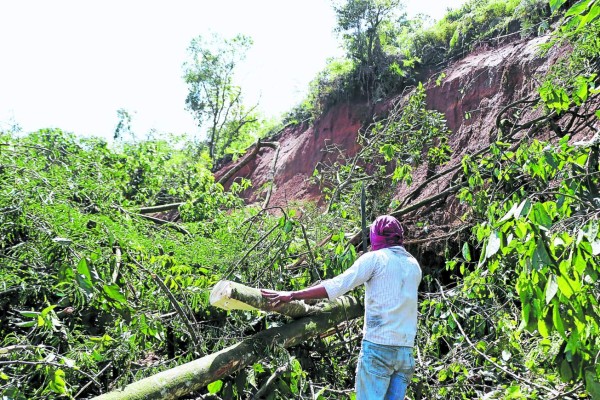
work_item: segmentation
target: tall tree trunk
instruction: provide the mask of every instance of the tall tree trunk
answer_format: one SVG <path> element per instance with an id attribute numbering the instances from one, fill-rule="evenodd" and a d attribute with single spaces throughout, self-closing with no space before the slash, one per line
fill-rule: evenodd
<path id="1" fill-rule="evenodd" d="M 344 321 L 356 318 L 363 314 L 363 307 L 354 297 L 344 296 L 328 304 L 322 311 L 317 314 L 297 320 L 289 324 L 280 327 L 268 329 L 250 337 L 239 343 L 202 358 L 165 371 L 133 383 L 122 389 L 113 391 L 97 397 L 96 400 L 131 400 L 154 399 L 175 399 L 201 389 L 212 382 L 234 373 L 248 366 L 269 355 L 274 347 L 281 346 L 285 348 L 297 345 L 307 339 L 332 328 Z"/>

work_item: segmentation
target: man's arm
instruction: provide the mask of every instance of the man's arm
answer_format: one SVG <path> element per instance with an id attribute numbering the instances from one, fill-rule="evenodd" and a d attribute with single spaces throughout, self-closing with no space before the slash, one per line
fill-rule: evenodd
<path id="1" fill-rule="evenodd" d="M 297 291 L 288 292 L 286 291 L 276 291 L 261 289 L 261 293 L 264 298 L 266 298 L 276 306 L 280 303 L 287 303 L 294 300 L 300 300 L 319 299 L 328 298 L 327 292 L 323 286 L 319 284 L 319 285 L 309 288 Z"/>

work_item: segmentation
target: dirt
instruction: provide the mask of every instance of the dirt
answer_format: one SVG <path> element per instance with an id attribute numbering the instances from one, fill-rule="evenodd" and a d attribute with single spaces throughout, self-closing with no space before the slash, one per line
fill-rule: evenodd
<path id="1" fill-rule="evenodd" d="M 475 152 L 496 139 L 496 116 L 507 104 L 534 93 L 539 82 L 537 77 L 544 73 L 560 54 L 556 51 L 540 56 L 539 46 L 547 41 L 549 37 L 539 37 L 529 40 L 519 40 L 493 48 L 482 49 L 454 63 L 444 70 L 445 77 L 437 84 L 438 74 L 429 78 L 426 88 L 429 107 L 444 114 L 452 132 L 449 142 L 453 152 L 451 161 L 440 169 L 456 165 L 465 154 Z M 311 126 L 288 128 L 276 138 L 281 148 L 274 175 L 274 190 L 269 204 L 285 207 L 297 202 L 322 200 L 321 189 L 309 180 L 318 163 L 326 161 L 331 155 L 323 151 L 326 146 L 335 144 L 346 157 L 352 157 L 358 151 L 357 134 L 368 114 L 367 103 L 356 102 L 339 104 L 333 107 Z M 272 173 L 272 164 L 275 151 L 265 147 L 259 152 L 258 157 L 243 168 L 236 176 L 251 179 L 252 187 L 243 194 L 249 203 L 258 202 L 265 196 L 265 188 Z M 423 165 L 414 172 L 412 187 L 398 186 L 395 197 L 401 199 L 411 193 L 414 188 L 426 179 L 428 165 Z M 451 178 L 449 176 L 423 189 L 415 201 L 447 189 Z M 457 218 L 461 210 L 451 199 L 446 208 L 446 215 L 440 223 L 449 223 Z M 214 175 L 217 179 L 236 164 L 228 163 Z M 383 112 L 390 101 L 386 101 L 377 107 Z"/>
<path id="2" fill-rule="evenodd" d="M 298 128 L 288 128 L 275 139 L 280 145 L 280 150 L 275 170 L 274 179 L 275 184 L 270 204 L 280 206 L 286 206 L 293 202 L 310 200 L 318 202 L 322 198 L 321 191 L 317 185 L 311 184 L 310 179 L 318 163 L 326 161 L 330 156 L 322 151 L 327 145 L 337 144 L 349 158 L 355 154 L 359 148 L 356 142 L 356 135 L 362 124 L 361 115 L 364 115 L 365 104 L 359 103 L 346 103 L 335 106 L 311 126 Z M 272 167 L 275 150 L 270 148 L 264 148 L 259 151 L 258 157 L 242 168 L 236 176 L 250 179 L 253 186 L 242 195 L 251 203 L 260 201 L 264 198 L 267 184 L 272 173 Z M 217 180 L 237 163 L 241 162 L 241 159 L 226 165 L 214 174 Z"/>

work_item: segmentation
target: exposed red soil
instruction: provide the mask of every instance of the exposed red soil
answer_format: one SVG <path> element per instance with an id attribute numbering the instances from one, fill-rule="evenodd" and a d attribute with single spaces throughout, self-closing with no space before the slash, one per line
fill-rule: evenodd
<path id="1" fill-rule="evenodd" d="M 271 199 L 270 204 L 284 206 L 291 202 L 309 200 L 318 201 L 321 197 L 321 192 L 319 188 L 309 182 L 316 165 L 327 160 L 331 156 L 322 151 L 327 145 L 336 144 L 349 156 L 355 155 L 359 147 L 356 141 L 357 133 L 362 125 L 361 113 L 363 116 L 365 104 L 351 104 L 347 103 L 335 106 L 313 125 L 303 129 L 289 128 L 273 139 L 279 142 L 280 150 L 274 177 L 275 185 Z M 252 188 L 246 191 L 245 196 L 250 203 L 260 201 L 265 195 L 265 186 L 268 182 L 271 175 L 275 150 L 268 148 L 264 148 L 259 151 L 258 156 L 239 171 L 235 176 L 250 179 L 252 183 Z M 214 174 L 217 180 L 236 164 L 228 163 Z"/>
<path id="2" fill-rule="evenodd" d="M 440 85 L 436 84 L 437 75 L 431 77 L 426 85 L 428 107 L 444 114 L 452 132 L 449 142 L 453 152 L 451 161 L 440 169 L 457 164 L 465 154 L 474 152 L 496 140 L 496 116 L 505 105 L 535 92 L 538 82 L 537 77 L 543 74 L 561 53 L 556 51 L 540 57 L 539 47 L 548 37 L 539 37 L 529 40 L 519 40 L 493 48 L 482 49 L 454 63 L 443 71 L 445 75 Z M 325 161 L 332 155 L 323 151 L 326 145 L 336 144 L 347 158 L 358 152 L 357 134 L 368 115 L 366 103 L 343 103 L 333 107 L 311 126 L 288 128 L 277 139 L 281 148 L 274 177 L 274 188 L 270 205 L 286 206 L 293 202 L 309 200 L 322 200 L 321 190 L 309 180 L 317 164 Z M 259 153 L 258 157 L 243 168 L 236 176 L 251 179 L 253 186 L 244 195 L 250 203 L 260 201 L 265 195 L 264 186 L 269 181 L 275 150 L 265 147 Z M 401 199 L 411 193 L 414 188 L 426 179 L 428 165 L 423 165 L 414 172 L 412 187 L 398 186 L 396 196 Z M 417 198 L 424 198 L 446 189 L 450 182 L 450 175 L 423 189 Z M 456 201 L 450 200 L 446 207 L 446 215 L 440 223 L 450 223 L 459 211 Z M 236 164 L 230 163 L 223 166 L 215 175 L 217 179 Z M 389 101 L 379 105 L 377 109 L 383 111 L 393 102 Z"/>

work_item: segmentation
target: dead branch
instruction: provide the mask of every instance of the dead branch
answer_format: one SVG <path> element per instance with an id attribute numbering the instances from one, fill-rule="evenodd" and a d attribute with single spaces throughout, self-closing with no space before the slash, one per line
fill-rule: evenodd
<path id="1" fill-rule="evenodd" d="M 262 148 L 263 144 L 259 139 L 254 146 L 253 150 L 244 157 L 238 164 L 233 167 L 216 182 L 223 185 L 233 176 L 238 172 L 253 159 L 255 158 L 261 148 Z"/>

